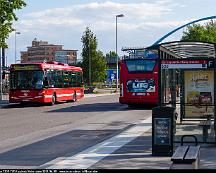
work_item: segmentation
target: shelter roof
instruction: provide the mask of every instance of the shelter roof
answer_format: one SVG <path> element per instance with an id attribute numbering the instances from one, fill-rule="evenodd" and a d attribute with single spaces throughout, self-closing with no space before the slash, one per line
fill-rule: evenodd
<path id="1" fill-rule="evenodd" d="M 151 46 L 145 49 L 153 50 L 151 49 L 158 49 L 161 51 L 166 52 L 173 55 L 173 57 L 178 58 L 216 58 L 216 52 L 215 47 L 216 47 L 214 43 L 204 42 L 191 42 L 176 41 L 172 42 L 168 42 L 156 45 Z"/>

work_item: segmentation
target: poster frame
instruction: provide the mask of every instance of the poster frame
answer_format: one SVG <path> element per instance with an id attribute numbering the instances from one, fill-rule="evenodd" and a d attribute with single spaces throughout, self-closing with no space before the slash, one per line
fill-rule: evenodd
<path id="1" fill-rule="evenodd" d="M 195 116 L 187 115 L 186 113 L 187 109 L 187 105 L 188 107 L 191 106 L 186 104 L 188 103 L 185 103 L 185 100 L 187 96 L 185 94 L 187 90 L 185 82 L 185 72 L 190 71 L 192 72 L 197 71 L 201 72 L 204 71 L 211 71 L 213 73 L 213 77 L 212 79 L 214 84 L 213 91 L 210 92 L 213 93 L 214 97 L 212 97 L 212 102 L 214 103 L 208 106 L 210 106 L 214 107 L 213 109 L 215 110 L 215 80 L 216 82 L 215 77 L 215 70 L 211 68 L 207 68 L 209 69 L 186 69 L 182 70 L 182 71 L 181 75 L 183 76 L 182 85 L 181 84 L 182 88 L 181 93 L 182 95 L 180 103 L 181 101 L 181 119 L 200 119 L 207 118 L 203 115 L 199 115 Z M 206 106 L 204 105 L 200 105 L 200 104 L 197 106 Z M 213 113 L 214 115 L 214 110 Z"/>

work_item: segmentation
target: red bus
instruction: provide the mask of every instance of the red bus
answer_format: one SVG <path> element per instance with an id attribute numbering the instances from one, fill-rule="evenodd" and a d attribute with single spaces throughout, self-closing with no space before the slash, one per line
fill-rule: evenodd
<path id="1" fill-rule="evenodd" d="M 20 103 L 22 104 L 28 102 L 48 103 L 53 106 L 56 102 L 63 101 L 76 101 L 77 99 L 81 99 L 84 95 L 84 90 L 83 75 L 82 68 L 73 66 L 66 64 L 55 62 L 45 62 L 41 63 L 28 63 L 12 64 L 10 67 L 10 75 L 9 82 L 10 80 L 9 103 Z"/>
<path id="2" fill-rule="evenodd" d="M 158 104 L 158 65 L 157 58 L 132 58 L 130 59 L 124 59 L 120 61 L 120 93 L 119 102 L 123 104 L 128 104 L 128 106 L 132 106 L 138 104 L 149 104 L 154 105 Z"/>

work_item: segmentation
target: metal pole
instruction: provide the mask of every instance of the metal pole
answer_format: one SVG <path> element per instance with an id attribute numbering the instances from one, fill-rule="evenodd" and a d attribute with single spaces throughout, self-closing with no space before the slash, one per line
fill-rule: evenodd
<path id="1" fill-rule="evenodd" d="M 124 15 L 122 14 L 118 15 L 116 15 L 116 93 L 118 93 L 118 53 L 117 50 L 118 52 L 117 47 L 117 18 L 120 17 L 124 17 Z"/>
<path id="2" fill-rule="evenodd" d="M 47 62 L 46 57 L 46 46 L 44 46 L 44 62 Z"/>
<path id="3" fill-rule="evenodd" d="M 89 39 L 88 37 L 89 45 L 89 86 L 91 86 L 91 62 L 90 49 L 90 32 L 89 35 Z"/>
<path id="4" fill-rule="evenodd" d="M 16 35 L 17 33 L 15 31 L 15 65 L 17 61 L 16 56 Z"/>
<path id="5" fill-rule="evenodd" d="M 118 93 L 118 59 L 117 46 L 117 20 L 118 16 L 116 16 L 116 93 Z"/>
<path id="6" fill-rule="evenodd" d="M 15 32 L 15 65 L 17 61 L 16 52 L 16 35 L 21 33 L 16 31 Z"/>
<path id="7" fill-rule="evenodd" d="M 8 52 L 5 52 L 5 59 L 6 63 L 5 61 L 6 65 L 5 64 L 6 68 L 8 64 L 7 53 Z M 7 51 L 7 50 L 8 49 L 4 50 Z"/>
<path id="8" fill-rule="evenodd" d="M 5 52 L 5 48 L 2 48 L 2 68 L 6 67 L 6 61 L 5 58 L 6 60 Z"/>
<path id="9" fill-rule="evenodd" d="M 3 97 L 3 93 L 1 92 L 3 92 L 2 88 L 3 90 L 2 83 L 2 61 L 1 48 L 0 49 L 0 100 L 4 100 L 3 99 L 2 95 Z"/>
<path id="10" fill-rule="evenodd" d="M 216 91 L 216 86 L 214 85 L 214 115 L 216 115 L 216 95 L 215 97 Z M 216 116 L 214 116 L 214 131 L 216 131 Z M 213 65 L 214 63 L 214 75 L 216 75 L 216 66 L 215 59 Z M 214 132 L 214 138 L 215 142 L 214 140 L 216 146 L 216 135 Z M 214 44 L 215 54 L 216 56 L 216 44 Z M 214 84 L 216 82 L 215 80 L 215 76 L 214 79 Z"/>

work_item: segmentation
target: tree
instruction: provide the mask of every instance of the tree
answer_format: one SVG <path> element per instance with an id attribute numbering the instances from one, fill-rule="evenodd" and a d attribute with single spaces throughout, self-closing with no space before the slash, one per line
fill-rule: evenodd
<path id="1" fill-rule="evenodd" d="M 192 25 L 187 27 L 187 31 L 185 31 L 183 32 L 182 41 L 197 41 L 210 42 L 215 43 L 216 41 L 216 21 L 215 23 L 212 19 L 211 21 L 203 25 L 198 24 L 194 24 Z"/>
<path id="2" fill-rule="evenodd" d="M 109 69 L 115 69 L 116 67 L 116 59 L 117 55 L 115 51 L 110 51 L 110 52 L 106 54 L 105 58 Z"/>
<path id="3" fill-rule="evenodd" d="M 6 40 L 9 36 L 9 35 L 14 29 L 12 27 L 12 23 L 15 19 L 16 22 L 18 20 L 17 16 L 16 16 L 14 11 L 20 9 L 25 6 L 26 6 L 26 3 L 22 0 L 0 0 L 0 47 L 5 48 L 7 47 Z"/>
<path id="4" fill-rule="evenodd" d="M 84 81 L 90 85 L 91 82 L 95 82 L 100 82 L 104 80 L 106 75 L 106 62 L 102 52 L 101 51 L 97 51 L 97 41 L 96 37 L 91 30 L 87 27 L 82 37 L 81 36 L 81 41 L 83 45 L 82 47 L 82 51 L 81 55 L 83 59 L 82 65 L 83 71 Z M 91 81 L 90 80 L 89 75 L 89 71 L 91 74 Z M 91 66 L 90 68 L 89 66 L 89 61 Z"/>
<path id="5" fill-rule="evenodd" d="M 116 59 L 116 55 L 117 55 L 115 51 L 110 51 L 110 52 L 106 54 L 106 59 L 112 58 L 115 57 Z"/>
<path id="6" fill-rule="evenodd" d="M 91 69 L 94 69 L 92 73 L 92 77 L 94 80 L 94 82 L 104 82 L 104 81 L 106 77 L 107 64 L 105 60 L 105 58 L 102 52 L 101 51 L 97 51 L 97 53 L 95 59 L 94 58 L 92 62 L 92 66 L 93 68 Z"/>

